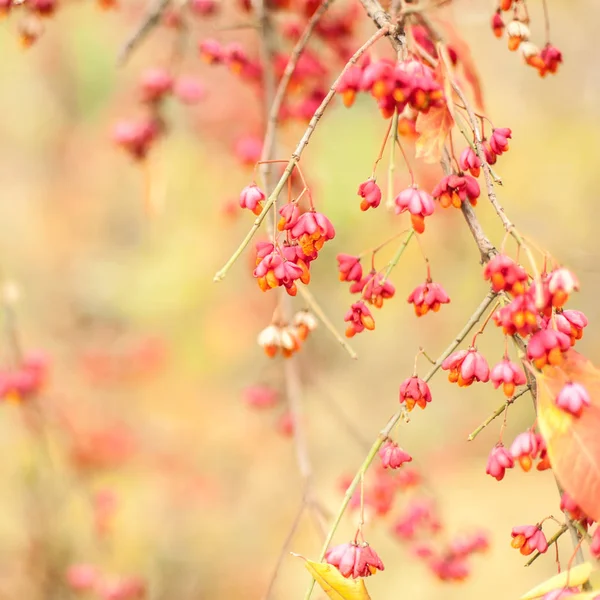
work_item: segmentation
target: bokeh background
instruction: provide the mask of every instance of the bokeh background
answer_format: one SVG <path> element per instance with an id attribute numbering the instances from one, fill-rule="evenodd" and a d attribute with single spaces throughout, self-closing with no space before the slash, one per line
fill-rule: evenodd
<path id="1" fill-rule="evenodd" d="M 180 69 L 201 78 L 208 93 L 197 107 L 168 106 L 170 131 L 143 166 L 134 164 L 110 142 L 114 120 L 136 114 L 136 79 L 145 67 L 163 64 L 172 51 L 172 33 L 157 30 L 123 68 L 115 64 L 119 48 L 140 18 L 144 6 L 124 1 L 117 11 L 103 12 L 89 2 L 65 3 L 32 49 L 21 50 L 12 18 L 0 23 L 0 266 L 5 287 L 20 292 L 13 308 L 20 346 L 44 352 L 49 361 L 49 380 L 33 406 L 5 402 L 0 413 L 0 598 L 75 598 L 63 582 L 68 565 L 88 562 L 111 576 L 138 576 L 148 582 L 151 599 L 262 598 L 302 496 L 293 440 L 280 432 L 285 398 L 273 409 L 256 412 L 243 403 L 243 389 L 252 384 L 282 385 L 282 360 L 264 357 L 255 336 L 270 321 L 275 299 L 260 292 L 251 276 L 251 257 L 245 254 L 219 286 L 211 279 L 249 227 L 250 217 L 229 207 L 252 176 L 231 153 L 236 138 L 259 131 L 260 102 L 227 72 L 200 65 L 194 45 L 202 36 L 253 43 L 254 31 L 227 28 L 231 21 L 199 24 L 183 50 Z M 572 302 L 591 322 L 579 348 L 597 363 L 600 279 L 597 207 L 599 184 L 597 142 L 600 135 L 600 52 L 596 40 L 600 6 L 593 0 L 549 0 L 553 40 L 566 58 L 558 75 L 542 80 L 493 37 L 488 26 L 494 3 L 457 0 L 449 12 L 479 67 L 488 112 L 496 125 L 513 128 L 511 149 L 496 166 L 505 183 L 498 193 L 511 219 L 531 239 L 577 273 L 582 289 Z M 473 560 L 471 577 L 462 584 L 439 583 L 412 553 L 389 533 L 393 518 L 369 523 L 366 533 L 388 568 L 367 582 L 375 599 L 515 598 L 556 570 L 551 552 L 526 570 L 521 555 L 510 547 L 510 528 L 558 513 L 558 494 L 550 473 L 512 471 L 501 484 L 485 474 L 485 460 L 499 433 L 498 420 L 470 444 L 466 436 L 502 402 L 502 393 L 480 384 L 460 391 L 440 374 L 432 381 L 433 403 L 397 433 L 402 445 L 415 457 L 447 527 L 442 540 L 462 531 L 485 530 L 490 533 L 490 552 Z M 377 330 L 352 340 L 360 360 L 354 364 L 322 327 L 312 336 L 299 357 L 303 386 L 302 395 L 315 490 L 326 511 L 334 514 L 342 498 L 341 478 L 355 473 L 375 435 L 397 407 L 398 385 L 410 372 L 419 345 L 437 357 L 486 294 L 476 250 L 457 210 L 430 219 L 423 242 L 435 276 L 453 299 L 440 313 L 417 320 L 403 298 L 425 277 L 418 249 L 410 246 L 392 276 L 398 295 L 377 314 Z M 369 98 L 361 98 L 350 112 L 337 104 L 320 124 L 303 159 L 317 205 L 335 223 L 337 234 L 314 267 L 312 291 L 339 329 L 351 296 L 337 280 L 335 254 L 361 252 L 407 225 L 383 210 L 360 213 L 355 189 L 368 175 L 386 127 Z M 299 559 L 284 557 L 272 598 L 301 599 L 309 579 Z M 289 549 L 315 559 L 323 540 L 309 519 L 304 519 Z M 506 440 L 530 425 L 535 415 L 525 396 L 509 412 Z M 492 326 L 479 343 L 491 362 L 502 357 L 502 338 Z M 493 241 L 500 244 L 503 231 L 484 200 L 476 210 Z M 303 128 L 295 125 L 281 133 L 278 151 L 286 158 Z M 534 34 L 543 39 L 541 2 L 530 2 Z M 357 514 L 349 514 L 334 540 L 341 543 L 351 537 Z M 0 343 L 7 365 L 13 350 L 9 328 Z M 409 176 L 399 162 L 396 184 L 405 186 Z M 566 563 L 572 548 L 567 540 L 559 546 Z M 150 194 L 153 214 L 145 209 Z"/>

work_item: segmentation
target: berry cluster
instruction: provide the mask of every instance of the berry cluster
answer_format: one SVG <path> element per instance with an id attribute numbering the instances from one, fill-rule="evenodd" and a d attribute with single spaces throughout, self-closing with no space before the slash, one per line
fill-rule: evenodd
<path id="1" fill-rule="evenodd" d="M 489 543 L 486 535 L 481 532 L 469 535 L 459 535 L 453 538 L 445 545 L 439 539 L 444 533 L 444 526 L 432 499 L 418 492 L 422 482 L 420 472 L 405 466 L 412 458 L 390 440 L 386 440 L 379 452 L 380 462 L 373 470 L 373 479 L 365 482 L 362 494 L 355 494 L 350 501 L 351 508 L 362 510 L 368 519 L 384 519 L 392 513 L 399 495 L 410 491 L 411 495 L 392 519 L 390 531 L 399 542 L 409 545 L 411 554 L 423 560 L 433 575 L 441 581 L 462 581 L 470 574 L 469 557 L 473 555 L 487 550 Z M 345 577 L 365 577 L 375 573 L 373 569 L 350 569 L 352 548 L 365 547 L 355 541 L 333 547 L 325 554 L 325 560 L 337 567 Z M 348 562 L 341 566 L 340 556 L 348 556 Z M 396 467 L 388 462 L 395 457 L 399 460 Z M 348 481 L 343 481 L 343 486 L 347 487 Z"/>
<path id="2" fill-rule="evenodd" d="M 302 344 L 307 338 L 310 332 L 314 330 L 317 326 L 317 322 L 313 314 L 307 311 L 300 311 L 295 314 L 289 324 L 272 323 L 260 332 L 257 339 L 258 345 L 262 347 L 266 355 L 271 358 L 275 356 L 280 352 L 284 358 L 288 358 L 296 352 L 300 350 Z"/>
<path id="3" fill-rule="evenodd" d="M 310 265 L 318 256 L 325 243 L 335 237 L 335 229 L 327 217 L 314 209 L 301 213 L 296 203 L 290 202 L 280 209 L 281 218 L 278 225 L 278 231 L 285 234 L 285 240 L 279 242 L 279 236 L 275 238 L 274 242 L 259 242 L 256 246 L 256 267 L 253 273 L 261 290 L 265 291 L 282 286 L 290 296 L 295 296 L 297 292 L 296 281 L 300 280 L 303 284 L 308 284 L 310 280 Z M 254 197 L 259 197 L 256 191 Z M 256 203 L 254 210 L 259 207 Z M 251 203 L 247 208 L 253 207 Z"/>
<path id="4" fill-rule="evenodd" d="M 530 41 L 529 15 L 526 6 L 526 0 L 500 0 L 499 5 L 491 20 L 491 25 L 494 35 L 498 38 L 502 38 L 505 32 L 508 40 L 508 49 L 513 52 L 519 50 L 525 62 L 537 70 L 541 77 L 545 77 L 548 73 L 555 74 L 562 61 L 562 52 L 548 41 L 542 49 Z M 509 15 L 510 21 L 506 24 L 503 13 L 512 13 L 512 19 Z"/>

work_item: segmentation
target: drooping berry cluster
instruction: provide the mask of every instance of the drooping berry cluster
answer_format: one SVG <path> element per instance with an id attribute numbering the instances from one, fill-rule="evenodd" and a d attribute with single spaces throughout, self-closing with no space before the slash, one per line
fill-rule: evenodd
<path id="1" fill-rule="evenodd" d="M 281 218 L 278 224 L 279 232 L 285 234 L 285 240 L 280 241 L 278 236 L 271 242 L 259 242 L 256 246 L 257 251 L 256 266 L 253 275 L 257 279 L 259 287 L 264 291 L 283 286 L 289 295 L 295 296 L 297 292 L 296 280 L 308 285 L 310 278 L 310 265 L 318 256 L 325 243 L 335 237 L 335 229 L 327 217 L 313 208 L 305 212 L 301 213 L 296 203 L 290 202 L 280 209 Z M 245 207 L 255 211 L 260 207 L 258 198 L 255 203 L 246 203 Z M 255 193 L 255 198 L 265 197 L 258 189 Z"/>
<path id="2" fill-rule="evenodd" d="M 337 258 L 338 264 L 339 280 L 351 283 L 349 290 L 353 294 L 361 294 L 361 299 L 351 305 L 344 318 L 347 323 L 346 336 L 351 337 L 365 330 L 374 330 L 375 322 L 372 314 L 367 304 L 380 309 L 386 300 L 392 298 L 395 294 L 395 288 L 386 275 L 379 272 L 374 267 L 364 276 L 360 257 L 344 254 L 338 254 Z"/>
<path id="3" fill-rule="evenodd" d="M 284 358 L 288 358 L 296 352 L 300 350 L 302 344 L 307 338 L 310 332 L 314 331 L 317 326 L 316 318 L 309 311 L 300 311 L 295 314 L 289 324 L 273 323 L 268 326 L 259 333 L 257 340 L 258 345 L 263 348 L 266 355 L 271 358 L 280 353 Z"/>
<path id="4" fill-rule="evenodd" d="M 562 61 L 562 52 L 548 41 L 545 46 L 541 49 L 530 41 L 529 16 L 525 4 L 525 0 L 500 0 L 499 5 L 492 17 L 491 24 L 494 35 L 500 39 L 506 31 L 508 42 L 508 49 L 513 52 L 519 50 L 525 62 L 537 70 L 541 77 L 545 77 L 548 73 L 555 74 Z M 510 20 L 506 23 L 502 13 L 506 13 Z"/>

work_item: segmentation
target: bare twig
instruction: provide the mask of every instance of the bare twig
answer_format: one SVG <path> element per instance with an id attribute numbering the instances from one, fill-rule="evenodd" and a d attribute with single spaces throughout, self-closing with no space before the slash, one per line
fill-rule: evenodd
<path id="1" fill-rule="evenodd" d="M 388 140 L 391 144 L 388 168 L 387 173 L 387 180 L 386 201 L 385 206 L 387 210 L 393 210 L 395 205 L 394 198 L 395 200 L 394 191 L 394 174 L 396 166 L 395 161 L 395 155 L 396 145 L 395 143 L 398 137 L 398 125 L 399 115 L 397 110 L 395 110 L 391 122 L 391 127 Z"/>
<path id="2" fill-rule="evenodd" d="M 568 524 L 563 524 L 559 530 L 548 540 L 548 547 L 552 546 L 552 545 L 557 543 L 558 539 L 566 532 L 568 528 Z M 527 567 L 534 563 L 541 554 L 538 550 L 528 561 L 525 565 Z"/>
<path id="3" fill-rule="evenodd" d="M 287 534 L 276 562 L 266 591 L 263 596 L 263 600 L 269 600 L 271 597 L 274 590 L 274 586 L 280 569 L 289 547 L 300 524 L 303 514 L 307 507 L 307 501 L 304 495 L 297 511 L 291 526 Z"/>
<path id="4" fill-rule="evenodd" d="M 396 266 L 409 243 L 415 234 L 414 229 L 411 229 L 396 252 L 396 253 L 392 258 L 387 268 L 381 281 L 381 286 L 387 280 L 392 271 Z"/>
<path id="5" fill-rule="evenodd" d="M 257 19 L 259 35 L 261 60 L 263 68 L 263 86 L 265 91 L 264 102 L 265 127 L 267 131 L 270 118 L 270 108 L 274 101 L 276 90 L 276 77 L 274 67 L 274 59 L 277 48 L 275 34 L 269 13 L 265 5 L 265 0 L 252 0 L 252 5 Z M 266 132 L 261 155 L 259 170 L 266 191 L 270 193 L 272 189 L 271 172 L 271 165 L 270 161 L 274 159 L 276 140 L 276 131 L 275 126 L 270 135 Z M 276 227 L 274 220 L 273 224 L 267 222 L 267 229 L 270 235 L 274 235 Z M 277 208 L 275 199 L 274 209 L 274 218 L 276 219 Z"/>
<path id="6" fill-rule="evenodd" d="M 484 421 L 468 436 L 467 441 L 473 441 L 482 430 L 488 426 L 491 422 L 504 413 L 509 406 L 514 403 L 514 401 L 529 391 L 529 387 L 526 387 L 510 398 L 509 398 L 501 405 Z"/>
<path id="7" fill-rule="evenodd" d="M 395 50 L 400 51 L 406 47 L 406 40 L 403 20 L 396 25 L 390 14 L 386 12 L 377 0 L 359 0 L 367 14 L 379 29 L 390 29 L 390 40 Z"/>
<path id="8" fill-rule="evenodd" d="M 326 315 L 308 288 L 304 286 L 298 286 L 298 289 L 310 309 L 320 320 L 334 337 L 346 351 L 352 359 L 357 359 L 358 357 L 356 353 L 347 341 L 338 331 L 335 326 Z"/>
<path id="9" fill-rule="evenodd" d="M 269 196 L 261 212 L 255 220 L 253 225 L 242 242 L 225 264 L 215 275 L 213 281 L 218 282 L 223 280 L 232 266 L 237 260 L 251 240 L 269 211 L 273 206 L 279 194 L 296 166 L 318 123 L 335 94 L 337 86 L 347 70 L 357 62 L 367 49 L 384 36 L 389 34 L 389 29 L 385 28 L 378 31 L 365 42 L 350 59 L 332 85 L 329 91 L 313 115 L 303 135 L 291 157 L 280 179 Z"/>
<path id="10" fill-rule="evenodd" d="M 144 18 L 127 40 L 120 51 L 118 58 L 118 62 L 121 66 L 127 61 L 134 49 L 140 45 L 153 28 L 159 24 L 162 17 L 172 0 L 155 0 L 155 2 L 149 6 Z"/>
<path id="11" fill-rule="evenodd" d="M 461 206 L 461 210 L 466 222 L 480 252 L 481 262 L 484 263 L 488 262 L 497 252 L 496 248 L 485 234 L 479 221 L 476 216 L 473 208 L 469 202 L 463 202 Z M 452 172 L 450 161 L 450 157 L 446 148 L 442 160 L 442 167 L 446 175 Z"/>
<path id="12" fill-rule="evenodd" d="M 393 429 L 406 412 L 402 409 L 392 416 L 385 427 L 381 430 L 370 450 L 345 493 L 344 498 L 323 546 L 319 560 L 323 560 L 328 547 L 357 488 L 376 456 L 381 446 L 388 437 Z M 451 343 L 438 358 L 430 370 L 423 378 L 427 383 L 437 372 L 445 359 L 454 351 L 470 332 L 495 299 L 497 295 L 491 291 L 480 304 L 462 329 Z M 315 583 L 313 578 L 305 596 L 305 600 L 309 600 Z"/>
<path id="13" fill-rule="evenodd" d="M 270 105 L 267 117 L 266 129 L 261 157 L 261 161 L 267 160 L 266 156 L 272 156 L 273 152 L 274 140 L 278 118 L 285 96 L 290 81 L 296 68 L 298 62 L 305 48 L 309 41 L 318 22 L 334 0 L 323 0 L 318 8 L 310 19 L 304 31 L 294 47 L 291 53 L 282 76 L 273 97 L 273 101 Z"/>

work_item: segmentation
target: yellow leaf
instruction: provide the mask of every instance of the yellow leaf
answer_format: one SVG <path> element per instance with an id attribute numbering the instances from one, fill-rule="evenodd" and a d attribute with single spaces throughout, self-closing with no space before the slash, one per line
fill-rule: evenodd
<path id="1" fill-rule="evenodd" d="M 426 163 L 437 163 L 441 159 L 442 153 L 447 136 L 454 123 L 454 121 L 446 105 L 443 106 L 430 108 L 427 113 L 419 113 L 415 125 L 416 131 L 420 134 L 415 143 L 417 158 L 423 158 Z"/>
<path id="2" fill-rule="evenodd" d="M 574 567 L 567 571 L 562 572 L 554 576 L 535 587 L 526 594 L 522 596 L 520 600 L 533 600 L 542 596 L 551 591 L 569 586 L 577 586 L 587 582 L 593 569 L 593 565 L 588 562 Z"/>
<path id="3" fill-rule="evenodd" d="M 367 590 L 363 579 L 348 579 L 344 578 L 336 567 L 327 563 L 318 563 L 307 560 L 305 562 L 306 567 L 319 585 L 331 600 L 371 600 Z"/>

